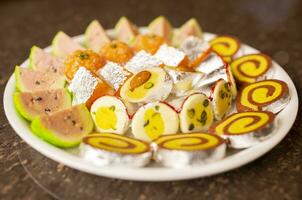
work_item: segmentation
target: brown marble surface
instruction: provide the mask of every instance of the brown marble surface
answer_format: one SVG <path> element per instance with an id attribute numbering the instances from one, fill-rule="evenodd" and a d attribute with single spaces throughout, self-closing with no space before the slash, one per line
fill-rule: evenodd
<path id="1" fill-rule="evenodd" d="M 14 69 L 14 65 L 19 64 L 27 58 L 30 48 L 33 44 L 43 47 L 49 45 L 53 37 L 58 30 L 63 30 L 71 35 L 77 35 L 83 33 L 87 24 L 93 19 L 99 19 L 106 28 L 112 28 L 120 16 L 125 15 L 139 25 L 145 25 L 157 15 L 164 14 L 169 18 L 174 26 L 178 26 L 192 16 L 197 18 L 205 31 L 221 34 L 225 33 L 235 35 L 245 42 L 268 54 L 283 66 L 293 80 L 301 99 L 302 79 L 302 0 L 286 0 L 280 1 L 268 0 L 262 1 L 240 0 L 236 1 L 232 0 L 195 1 L 191 0 L 179 1 L 137 1 L 133 0 L 125 1 L 106 0 L 84 1 L 62 1 L 24 0 L 10 1 L 0 1 L 0 96 L 2 100 L 5 84 Z M 71 169 L 46 158 L 30 147 L 19 138 L 9 125 L 5 117 L 1 99 L 0 132 L 0 199 L 51 199 L 55 198 L 64 199 L 141 199 L 243 199 L 302 199 L 302 115 L 300 110 L 296 121 L 292 129 L 285 139 L 271 151 L 264 156 L 248 165 L 232 171 L 211 177 L 185 181 L 154 183 L 125 181 L 93 176 Z"/>

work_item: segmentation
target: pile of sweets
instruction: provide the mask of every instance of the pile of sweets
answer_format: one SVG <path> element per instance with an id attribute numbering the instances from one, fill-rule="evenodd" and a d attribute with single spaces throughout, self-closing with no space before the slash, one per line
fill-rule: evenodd
<path id="1" fill-rule="evenodd" d="M 161 16 L 153 20 L 145 29 L 139 29 L 125 17 L 121 18 L 109 36 L 97 20 L 92 21 L 85 31 L 84 42 L 80 44 L 61 31 L 53 38 L 51 54 L 36 46 L 31 48 L 29 68 L 15 67 L 16 90 L 14 97 L 15 107 L 22 117 L 29 121 L 33 133 L 53 145 L 63 148 L 79 147 L 80 156 L 97 165 L 119 165 L 137 167 L 146 166 L 153 160 L 167 167 L 181 167 L 204 164 L 223 158 L 226 153 L 226 146 L 239 149 L 248 148 L 270 137 L 276 125 L 274 116 L 285 107 L 290 99 L 287 84 L 280 80 L 273 79 L 274 71 L 271 59 L 263 53 L 245 54 L 238 39 L 231 36 L 219 36 L 206 40 L 200 27 L 195 19 L 190 19 L 179 28 L 173 28 L 165 17 Z"/>

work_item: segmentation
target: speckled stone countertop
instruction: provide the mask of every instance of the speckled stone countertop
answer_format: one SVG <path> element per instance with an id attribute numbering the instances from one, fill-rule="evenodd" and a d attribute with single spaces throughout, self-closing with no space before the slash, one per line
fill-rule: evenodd
<path id="1" fill-rule="evenodd" d="M 162 14 L 168 17 L 174 26 L 178 26 L 191 17 L 196 17 L 205 31 L 221 34 L 229 34 L 237 36 L 246 43 L 266 53 L 281 64 L 294 81 L 301 100 L 302 75 L 302 0 L 275 0 L 255 1 L 250 0 L 206 1 L 189 0 L 181 1 L 130 1 L 100 0 L 90 1 L 86 0 L 73 1 L 53 0 L 49 1 L 37 0 L 0 1 L 0 95 L 2 100 L 5 85 L 16 64 L 22 63 L 28 56 L 30 48 L 34 44 L 43 47 L 49 45 L 53 37 L 58 30 L 63 30 L 71 35 L 81 34 L 92 19 L 99 19 L 106 29 L 113 27 L 120 16 L 125 15 L 138 25 L 145 25 L 158 15 Z M 292 129 L 285 139 L 271 151 L 259 159 L 247 165 L 232 171 L 211 177 L 185 181 L 153 183 L 147 182 L 136 182 L 119 180 L 94 176 L 74 170 L 50 160 L 31 148 L 17 136 L 8 123 L 5 117 L 1 99 L 0 132 L 0 199 L 96 199 L 117 200 L 174 199 L 233 199 L 302 199 L 302 120 L 301 107 L 296 121 Z"/>

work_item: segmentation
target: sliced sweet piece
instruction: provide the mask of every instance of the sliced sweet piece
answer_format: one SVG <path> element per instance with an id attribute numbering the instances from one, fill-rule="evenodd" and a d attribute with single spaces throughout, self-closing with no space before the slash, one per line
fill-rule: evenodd
<path id="1" fill-rule="evenodd" d="M 189 90 L 183 93 L 184 94 L 180 96 L 176 96 L 176 94 L 170 94 L 166 100 L 164 102 L 169 105 L 175 110 L 176 110 L 179 114 L 182 109 L 182 107 L 184 102 L 188 97 L 189 96 L 193 94 L 201 93 L 200 89 L 199 88 L 195 89 Z"/>
<path id="2" fill-rule="evenodd" d="M 68 88 L 73 94 L 73 99 L 72 103 L 73 105 L 86 103 L 86 104 L 89 109 L 90 107 L 95 100 L 102 96 L 107 95 L 111 95 L 115 94 L 113 88 L 104 81 L 101 79 L 97 77 L 84 67 L 80 67 L 72 79 Z"/>
<path id="3" fill-rule="evenodd" d="M 230 67 L 227 63 L 226 65 L 226 70 L 228 81 L 228 82 L 230 85 L 231 90 L 233 99 L 236 99 L 238 91 L 237 89 L 237 85 L 234 77 Z"/>
<path id="4" fill-rule="evenodd" d="M 106 44 L 101 48 L 100 52 L 106 59 L 106 60 L 114 62 L 123 64 L 127 62 L 133 57 L 134 53 L 132 49 L 125 43 L 120 41 L 111 41 L 110 43 Z"/>
<path id="5" fill-rule="evenodd" d="M 91 50 L 77 50 L 70 54 L 65 58 L 64 64 L 65 68 L 64 72 L 66 77 L 70 80 L 72 79 L 74 75 L 80 67 L 84 67 L 88 70 L 94 73 L 96 73 L 98 69 L 99 69 L 105 65 L 106 61 L 104 57 L 99 54 L 98 54 Z"/>
<path id="6" fill-rule="evenodd" d="M 166 43 L 170 44 L 172 42 L 173 28 L 168 20 L 163 16 L 159 16 L 151 22 L 148 26 L 148 32 L 152 34 L 155 34 L 162 37 L 166 42 Z"/>
<path id="7" fill-rule="evenodd" d="M 217 81 L 213 87 L 211 93 L 210 98 L 212 102 L 214 112 L 215 116 L 216 119 L 219 120 L 223 119 L 229 112 L 232 106 L 231 104 L 232 102 L 232 94 L 230 86 L 225 80 L 221 79 Z"/>
<path id="8" fill-rule="evenodd" d="M 206 59 L 211 52 L 212 50 L 208 42 L 199 38 L 194 36 L 190 36 L 182 42 L 180 47 L 179 49 L 185 53 L 189 58 L 190 62 L 190 64 L 193 68 L 197 67 L 200 63 Z"/>
<path id="9" fill-rule="evenodd" d="M 104 96 L 99 98 L 92 104 L 91 109 L 91 114 L 92 118 L 94 121 L 95 127 L 98 132 L 108 132 L 112 133 L 123 134 L 127 131 L 129 123 L 129 118 L 126 107 L 122 101 L 116 97 L 112 96 Z"/>
<path id="10" fill-rule="evenodd" d="M 102 26 L 99 22 L 98 20 L 93 20 L 88 26 L 85 32 L 85 44 L 87 48 L 97 52 L 101 49 L 101 47 L 110 42 L 110 40 Z"/>
<path id="11" fill-rule="evenodd" d="M 98 166 L 104 166 L 108 165 L 112 166 L 133 167 L 142 167 L 146 165 L 150 162 L 152 154 L 150 150 L 149 144 L 136 139 L 116 134 L 110 133 L 102 133 L 100 134 L 90 134 L 84 138 L 82 143 L 80 146 L 80 156 L 86 160 Z"/>
<path id="12" fill-rule="evenodd" d="M 55 36 L 52 42 L 52 51 L 55 56 L 60 57 L 64 57 L 69 54 L 77 50 L 84 50 L 84 48 L 73 40 L 72 38 L 63 32 L 61 31 L 59 31 Z"/>
<path id="13" fill-rule="evenodd" d="M 273 113 L 265 111 L 249 111 L 247 112 L 239 113 L 235 113 L 220 121 L 212 126 L 209 131 L 222 137 L 229 141 L 229 146 L 233 148 L 247 148 L 257 144 L 271 136 L 273 132 L 275 115 Z"/>
<path id="14" fill-rule="evenodd" d="M 252 111 L 256 111 L 261 110 L 266 111 L 270 111 L 274 113 L 277 113 L 284 109 L 290 100 L 289 90 L 287 84 L 281 80 L 271 79 L 261 81 L 249 84 L 242 87 L 239 93 L 236 104 L 238 112 L 242 112 L 251 110 Z"/>
<path id="15" fill-rule="evenodd" d="M 180 128 L 183 133 L 186 133 L 202 131 L 206 130 L 212 125 L 214 118 L 214 112 L 211 104 L 207 96 L 201 93 L 197 93 L 191 95 L 186 98 L 183 104 L 182 109 L 179 115 L 180 119 Z"/>
<path id="16" fill-rule="evenodd" d="M 54 56 L 49 53 L 45 52 L 40 48 L 36 46 L 33 46 L 31 49 L 29 58 L 30 62 L 30 68 L 34 70 L 45 71 L 54 73 L 63 74 L 64 70 L 64 67 L 63 60 Z"/>
<path id="17" fill-rule="evenodd" d="M 203 33 L 201 28 L 199 24 L 195 18 L 191 18 L 178 29 L 175 30 L 173 40 L 173 44 L 174 46 L 178 46 L 183 42 L 190 36 L 198 37 L 199 38 L 203 38 Z"/>
<path id="18" fill-rule="evenodd" d="M 127 79 L 129 76 L 130 78 L 131 73 L 123 68 L 123 67 L 116 63 L 111 62 L 107 62 L 105 66 L 98 70 L 97 74 L 100 76 L 116 90 L 114 91 L 118 91 L 118 90 L 121 86 Z"/>
<path id="19" fill-rule="evenodd" d="M 159 48 L 164 42 L 164 39 L 161 37 L 157 35 L 153 34 L 146 34 L 144 35 L 138 35 L 135 40 L 133 47 L 137 52 L 143 50 L 151 54 L 155 54 L 156 52 Z"/>
<path id="20" fill-rule="evenodd" d="M 164 67 L 165 70 L 170 76 L 173 81 L 173 88 L 171 93 L 176 95 L 177 96 L 181 96 L 185 95 L 186 92 L 195 88 L 201 79 L 204 75 L 203 73 L 197 72 L 189 72 L 176 70 L 174 67 Z"/>
<path id="21" fill-rule="evenodd" d="M 159 137 L 158 139 L 154 141 L 156 151 L 155 158 L 158 162 L 167 167 L 179 168 L 191 166 L 197 166 L 216 161 L 223 158 L 226 152 L 226 146 L 225 142 L 222 138 L 218 136 L 213 134 L 203 133 L 198 132 L 196 133 L 167 135 Z"/>
<path id="22" fill-rule="evenodd" d="M 132 132 L 135 138 L 145 141 L 149 142 L 157 138 L 162 135 L 171 134 L 176 133 L 179 128 L 179 120 L 177 112 L 169 106 L 167 104 L 158 102 L 153 102 L 140 107 L 133 117 L 131 126 Z"/>
<path id="23" fill-rule="evenodd" d="M 271 60 L 267 55 L 260 53 L 256 54 L 251 54 L 240 57 L 231 62 L 230 67 L 231 65 L 231 70 L 237 81 L 241 83 L 252 83 L 257 81 L 266 79 L 266 75 L 267 73 L 271 68 Z"/>
<path id="24" fill-rule="evenodd" d="M 188 68 L 189 66 L 189 59 L 184 52 L 181 51 L 173 47 L 163 44 L 154 55 L 156 58 L 163 62 L 166 66 L 184 68 Z"/>
<path id="25" fill-rule="evenodd" d="M 141 102 L 144 103 L 157 101 L 161 101 L 167 98 L 171 91 L 173 86 L 173 82 L 170 77 L 162 68 L 156 67 L 157 68 L 152 68 L 141 71 L 129 78 L 121 88 L 120 95 L 123 99 L 129 102 L 133 103 L 137 103 Z"/>
<path id="26" fill-rule="evenodd" d="M 141 51 L 139 51 L 127 64 L 126 62 L 125 68 L 129 71 L 133 73 L 136 73 L 142 70 L 151 68 L 156 67 L 162 66 L 163 64 L 159 59 L 143 50 Z"/>
<path id="27" fill-rule="evenodd" d="M 16 83 L 16 87 L 19 91 L 24 92 L 32 92 L 42 90 L 55 89 L 64 88 L 65 84 L 65 78 L 63 75 L 59 75 L 55 73 L 51 73 L 44 71 L 34 71 L 30 69 L 17 66 L 15 68 L 14 76 L 15 74 Z"/>
<path id="28" fill-rule="evenodd" d="M 213 50 L 221 56 L 225 62 L 230 63 L 233 59 L 233 58 L 239 50 L 241 45 L 240 46 L 240 41 L 236 38 L 232 36 L 228 36 L 224 35 L 225 36 L 219 36 L 215 38 L 210 41 L 210 44 Z"/>
<path id="29" fill-rule="evenodd" d="M 120 18 L 115 27 L 116 38 L 121 41 L 126 43 L 130 43 L 133 42 L 136 36 L 139 32 L 137 27 L 125 17 L 124 16 Z"/>
<path id="30" fill-rule="evenodd" d="M 237 97 L 237 90 L 236 83 L 230 69 L 228 64 L 223 61 L 221 57 L 214 52 L 213 52 L 209 54 L 209 55 L 196 69 L 196 70 L 205 74 L 204 78 L 199 82 L 199 87 L 206 91 L 210 91 L 210 90 L 215 83 L 220 79 L 224 79 L 226 81 L 230 83 L 233 98 Z"/>
<path id="31" fill-rule="evenodd" d="M 21 116 L 30 121 L 32 121 L 35 117 L 44 115 L 48 115 L 59 110 L 65 109 L 69 107 L 71 107 L 71 97 L 69 93 L 66 89 L 52 89 L 54 90 L 50 90 L 31 92 L 15 92 L 13 96 L 14 103 L 17 110 Z"/>
<path id="32" fill-rule="evenodd" d="M 49 143 L 59 147 L 66 148 L 77 146 L 81 142 L 83 138 L 93 130 L 93 122 L 91 118 L 88 110 L 84 104 L 80 104 L 64 110 L 58 111 L 49 115 L 38 117 L 33 120 L 31 124 L 31 128 L 34 133 L 39 137 L 43 139 Z"/>

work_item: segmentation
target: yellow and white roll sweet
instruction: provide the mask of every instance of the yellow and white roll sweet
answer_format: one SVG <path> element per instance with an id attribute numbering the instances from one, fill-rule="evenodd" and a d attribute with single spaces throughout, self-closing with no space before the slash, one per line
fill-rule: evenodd
<path id="1" fill-rule="evenodd" d="M 86 160 L 98 166 L 114 165 L 118 165 L 130 167 L 142 167 L 146 165 L 150 162 L 152 154 L 150 150 L 150 146 L 146 143 L 136 139 L 116 134 L 110 133 L 98 133 L 96 134 L 91 134 L 85 137 L 82 142 L 80 146 L 80 156 Z"/>
<path id="2" fill-rule="evenodd" d="M 232 106 L 232 94 L 230 86 L 225 80 L 221 79 L 216 82 L 212 89 L 211 96 L 212 103 L 215 116 L 216 119 L 219 120 L 223 119 L 228 113 L 230 110 Z"/>
<path id="3" fill-rule="evenodd" d="M 176 133 L 179 128 L 179 120 L 177 112 L 165 103 L 157 102 L 153 102 L 155 103 L 150 103 L 140 107 L 133 117 L 131 125 L 132 133 L 135 138 L 148 142 L 152 141 L 162 135 L 171 134 Z"/>
<path id="4" fill-rule="evenodd" d="M 126 107 L 122 101 L 118 98 L 113 96 L 103 96 L 98 99 L 92 104 L 91 109 L 91 115 L 93 119 L 95 126 L 96 131 L 101 132 L 108 132 L 120 134 L 124 134 L 127 130 L 129 126 L 129 118 Z"/>
<path id="5" fill-rule="evenodd" d="M 217 135 L 205 133 L 201 133 L 197 133 L 181 134 L 177 134 L 162 136 L 155 140 L 153 146 L 155 150 L 155 157 L 156 161 L 167 167 L 171 167 L 178 168 L 189 166 L 200 165 L 218 160 L 224 157 L 226 149 L 226 145 L 223 139 Z"/>
<path id="6" fill-rule="evenodd" d="M 226 66 L 227 81 L 226 79 L 226 81 L 230 84 L 230 88 L 232 93 L 232 98 L 235 99 L 236 99 L 238 91 L 237 90 L 237 84 L 235 80 L 234 76 L 228 63 Z"/>
<path id="7" fill-rule="evenodd" d="M 207 96 L 201 93 L 197 93 L 191 95 L 186 98 L 182 106 L 182 108 L 179 114 L 181 132 L 186 133 L 196 132 L 200 131 L 204 131 L 208 129 L 212 124 L 214 119 L 214 114 L 212 105 Z"/>
<path id="8" fill-rule="evenodd" d="M 228 140 L 229 140 L 229 146 L 233 148 L 247 148 L 257 144 L 261 141 L 266 139 L 271 136 L 273 132 L 275 115 L 271 112 L 263 111 L 246 111 L 248 112 L 236 113 L 229 116 L 223 120 L 215 124 L 210 128 L 209 132 L 216 134 Z"/>
<path id="9" fill-rule="evenodd" d="M 236 105 L 239 112 L 248 111 L 246 110 L 251 110 L 258 111 L 256 110 L 270 111 L 274 113 L 277 113 L 284 109 L 289 102 L 290 98 L 288 87 L 286 83 L 280 80 L 272 79 L 261 81 L 249 84 L 242 87 L 237 99 Z"/>
<path id="10" fill-rule="evenodd" d="M 260 53 L 256 54 L 251 54 L 240 57 L 231 62 L 230 67 L 231 65 L 231 70 L 233 74 L 237 81 L 241 83 L 252 83 L 260 80 L 264 80 L 269 75 L 268 71 L 272 70 L 271 67 L 272 63 L 270 58 L 267 55 Z"/>
<path id="11" fill-rule="evenodd" d="M 240 43 L 238 39 L 232 36 L 219 36 L 213 39 L 209 42 L 213 50 L 221 56 L 225 62 L 230 63 L 233 59 L 240 49 Z"/>
<path id="12" fill-rule="evenodd" d="M 135 74 L 125 82 L 123 86 L 121 87 L 120 96 L 125 100 L 132 103 L 145 103 L 157 101 L 161 101 L 167 98 L 171 91 L 173 86 L 173 82 L 170 77 L 162 68 L 158 67 L 153 67 L 155 68 L 146 69 Z"/>

